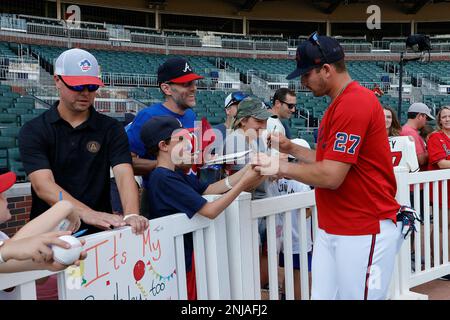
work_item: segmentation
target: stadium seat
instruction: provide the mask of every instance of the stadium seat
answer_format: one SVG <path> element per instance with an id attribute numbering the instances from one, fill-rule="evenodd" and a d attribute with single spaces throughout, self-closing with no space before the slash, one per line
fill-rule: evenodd
<path id="1" fill-rule="evenodd" d="M 16 139 L 12 137 L 6 137 L 0 136 L 0 148 L 15 148 L 16 146 Z"/>

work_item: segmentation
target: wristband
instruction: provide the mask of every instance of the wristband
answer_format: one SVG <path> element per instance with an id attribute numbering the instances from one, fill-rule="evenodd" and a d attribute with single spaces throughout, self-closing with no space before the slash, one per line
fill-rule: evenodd
<path id="1" fill-rule="evenodd" d="M 224 182 L 226 186 L 229 190 L 232 189 L 232 186 L 229 181 L 229 177 L 227 176 L 224 181 Z"/>
<path id="2" fill-rule="evenodd" d="M 126 221 L 126 219 L 130 218 L 128 217 L 139 216 L 139 214 L 130 214 L 125 216 L 124 216 L 123 220 Z"/>
<path id="3" fill-rule="evenodd" d="M 0 264 L 7 262 L 3 259 L 3 258 L 1 254 L 1 250 L 0 253 Z M 4 244 L 5 242 L 2 240 L 0 242 L 0 249 Z"/>

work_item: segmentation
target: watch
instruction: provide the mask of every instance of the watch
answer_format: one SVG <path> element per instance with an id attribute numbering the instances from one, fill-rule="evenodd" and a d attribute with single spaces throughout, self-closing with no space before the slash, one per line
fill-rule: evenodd
<path id="1" fill-rule="evenodd" d="M 3 258 L 1 254 L 1 249 L 0 252 L 0 264 L 7 262 L 3 259 Z M 4 245 L 5 241 L 1 240 L 0 241 L 0 250 L 3 245 Z"/>

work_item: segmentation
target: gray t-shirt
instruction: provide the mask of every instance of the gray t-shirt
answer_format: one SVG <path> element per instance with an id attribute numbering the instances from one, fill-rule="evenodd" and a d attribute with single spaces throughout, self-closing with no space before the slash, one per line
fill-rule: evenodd
<path id="1" fill-rule="evenodd" d="M 232 162 L 227 162 L 227 168 L 232 171 L 235 172 L 241 169 L 250 162 L 251 153 L 258 153 L 256 152 L 267 153 L 267 145 L 265 141 L 260 137 L 249 141 L 249 138 L 244 135 L 242 130 L 238 129 L 233 131 L 226 137 L 224 151 L 225 149 L 225 154 L 230 154 L 244 151 L 251 150 L 252 152 L 244 157 L 236 160 Z M 266 198 L 266 192 L 265 181 L 256 188 L 252 194 L 252 199 L 259 199 Z"/>

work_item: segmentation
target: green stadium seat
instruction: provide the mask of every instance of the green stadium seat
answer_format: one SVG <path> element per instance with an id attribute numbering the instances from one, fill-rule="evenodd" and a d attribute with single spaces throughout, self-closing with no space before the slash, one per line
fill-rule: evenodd
<path id="1" fill-rule="evenodd" d="M 8 127 L 4 128 L 0 128 L 0 136 L 5 137 L 10 137 L 17 138 L 19 134 L 20 129 L 22 129 L 19 127 Z"/>
<path id="2" fill-rule="evenodd" d="M 0 136 L 0 148 L 15 148 L 16 146 L 16 139 L 12 137 L 6 137 Z"/>
<path id="3" fill-rule="evenodd" d="M 207 118 L 208 122 L 212 125 L 214 125 L 222 123 L 225 121 L 225 117 L 213 116 L 211 116 Z"/>
<path id="4" fill-rule="evenodd" d="M 7 125 L 17 125 L 18 121 L 17 116 L 18 115 L 14 114 L 0 113 L 0 127 Z"/>
<path id="5" fill-rule="evenodd" d="M 19 122 L 20 126 L 22 126 L 27 122 L 33 119 L 38 116 L 35 114 L 21 114 L 23 115 L 19 115 Z"/>
<path id="6" fill-rule="evenodd" d="M 12 114 L 19 115 L 30 113 L 30 109 L 22 108 L 8 108 L 6 109 L 8 114 Z"/>

